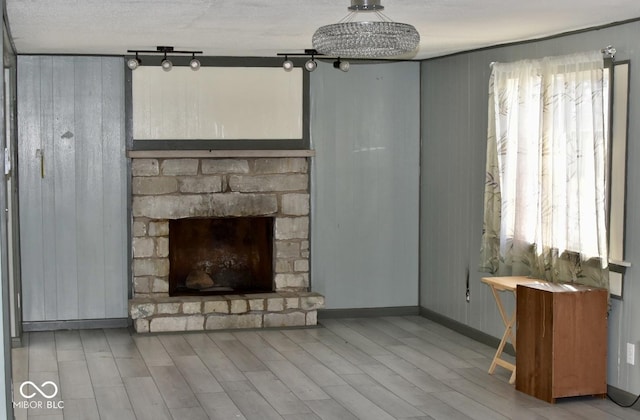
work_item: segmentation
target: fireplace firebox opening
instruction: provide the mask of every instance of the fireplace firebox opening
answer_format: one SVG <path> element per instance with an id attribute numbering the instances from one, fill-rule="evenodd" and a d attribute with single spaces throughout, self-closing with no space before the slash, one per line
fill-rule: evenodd
<path id="1" fill-rule="evenodd" d="M 273 291 L 273 239 L 274 217 L 234 217 L 230 218 L 188 218 L 169 220 L 169 296 L 198 295 L 215 295 L 241 293 L 264 293 Z"/>

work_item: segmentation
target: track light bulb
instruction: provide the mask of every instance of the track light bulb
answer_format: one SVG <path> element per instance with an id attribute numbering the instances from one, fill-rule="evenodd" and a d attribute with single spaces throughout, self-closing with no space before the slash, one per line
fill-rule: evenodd
<path id="1" fill-rule="evenodd" d="M 141 63 L 141 61 L 138 56 L 138 55 L 137 51 L 135 54 L 135 58 L 131 58 L 128 60 L 127 61 L 127 65 L 130 70 L 135 70 Z"/>
<path id="2" fill-rule="evenodd" d="M 310 72 L 314 71 L 316 69 L 317 65 L 316 61 L 312 58 L 307 61 L 304 66 L 307 71 Z"/>
<path id="3" fill-rule="evenodd" d="M 333 64 L 333 67 L 340 70 L 344 72 L 348 72 L 350 67 L 350 63 L 347 61 L 341 61 L 339 57 Z"/>
<path id="4" fill-rule="evenodd" d="M 194 55 L 189 64 L 190 68 L 194 71 L 198 71 L 200 69 L 201 65 L 200 61 L 194 57 L 196 56 Z"/>
<path id="5" fill-rule="evenodd" d="M 127 67 L 131 70 L 135 70 L 140 65 L 141 61 L 136 57 L 137 58 L 131 58 L 128 60 L 127 61 Z"/>
<path id="6" fill-rule="evenodd" d="M 294 65 L 292 61 L 288 59 L 289 58 L 285 56 L 285 60 L 282 65 L 283 69 L 288 72 L 292 70 L 294 67 Z"/>
<path id="7" fill-rule="evenodd" d="M 169 59 L 165 58 L 164 58 L 161 63 L 161 66 L 163 70 L 167 72 L 171 71 L 171 70 L 173 66 L 172 62 Z"/>

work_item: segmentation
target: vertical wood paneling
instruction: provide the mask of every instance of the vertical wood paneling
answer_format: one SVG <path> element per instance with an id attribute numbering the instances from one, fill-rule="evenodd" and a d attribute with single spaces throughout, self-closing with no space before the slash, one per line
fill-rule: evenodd
<path id="1" fill-rule="evenodd" d="M 21 235 L 25 321 L 88 319 L 125 317 L 127 301 L 126 210 L 126 160 L 124 146 L 124 76 L 122 59 L 115 58 L 81 57 L 36 57 L 20 56 L 19 60 L 18 81 Z M 35 158 L 35 149 L 45 149 L 45 177 L 41 179 L 40 160 Z"/>
<path id="2" fill-rule="evenodd" d="M 469 128 L 467 123 L 469 114 L 467 87 L 469 81 L 461 75 L 467 75 L 466 63 L 457 58 L 450 61 L 423 68 L 423 75 L 428 71 L 427 83 L 423 82 L 422 111 L 423 118 L 434 113 L 442 114 L 440 118 L 423 120 L 423 130 L 421 178 L 422 191 L 421 200 L 421 273 L 423 281 L 421 289 L 421 301 L 423 305 L 453 318 L 462 320 L 466 319 L 467 310 L 466 295 L 466 270 L 469 264 L 469 242 L 465 235 L 469 230 L 470 204 L 466 192 L 468 184 L 477 178 L 477 174 L 472 174 L 469 165 L 471 154 Z M 451 84 L 451 78 L 455 78 L 456 82 Z"/>
<path id="3" fill-rule="evenodd" d="M 124 86 L 124 74 L 121 60 L 102 58 L 101 62 L 102 70 L 102 119 L 107 123 L 102 125 L 102 163 L 104 172 L 102 189 L 105 203 L 111 203 L 104 207 L 104 224 L 103 228 L 105 248 L 104 253 L 104 299 L 106 303 L 105 314 L 106 318 L 120 317 L 127 313 L 127 287 L 125 282 L 123 288 L 123 279 L 127 278 L 126 252 L 128 239 L 126 235 L 127 207 L 126 187 L 127 183 L 125 168 L 126 163 L 124 142 L 125 134 L 124 124 L 125 120 L 124 109 L 124 89 L 114 89 L 113 86 Z"/>
<path id="4" fill-rule="evenodd" d="M 75 161 L 76 167 L 76 224 L 78 240 L 77 252 L 78 258 L 77 270 L 80 281 L 78 285 L 78 294 L 79 316 L 83 318 L 94 318 L 103 317 L 105 313 L 104 290 L 104 213 L 105 202 L 102 193 L 103 172 L 101 134 L 102 122 L 102 101 L 101 65 L 99 58 L 89 60 L 79 57 L 73 59 L 76 73 L 75 80 L 75 107 L 77 117 L 75 123 L 76 149 Z"/>
<path id="5" fill-rule="evenodd" d="M 41 113 L 40 71 L 41 57 L 20 57 L 18 79 L 18 89 L 20 97 L 18 112 L 18 129 L 20 134 L 19 149 L 19 179 L 22 186 L 19 190 L 21 230 L 21 253 L 23 257 L 28 256 L 28 265 L 24 260 L 21 268 L 23 297 L 23 320 L 28 321 L 45 319 L 44 302 L 45 298 L 44 287 L 44 245 L 42 239 L 42 208 L 40 168 L 40 159 L 36 156 L 37 150 L 42 150 L 40 117 Z"/>
<path id="6" fill-rule="evenodd" d="M 54 209 L 55 213 L 55 218 L 52 223 L 56 230 L 55 235 L 55 245 L 56 291 L 58 312 L 52 319 L 78 319 L 78 279 L 76 270 L 77 262 L 75 171 L 75 160 L 69 157 L 75 156 L 75 143 L 77 138 L 74 132 L 75 120 L 74 98 L 75 94 L 73 62 L 62 58 L 53 58 L 53 103 L 55 107 L 55 120 L 53 126 L 54 139 L 51 155 L 52 168 L 49 177 L 55 179 L 55 183 L 53 193 L 55 197 Z"/>
<path id="7" fill-rule="evenodd" d="M 503 326 L 492 296 L 479 279 L 484 275 L 477 271 L 482 224 L 484 167 L 486 154 L 487 94 L 490 63 L 494 61 L 505 62 L 599 49 L 612 44 L 617 50 L 616 60 L 630 60 L 632 64 L 640 59 L 640 52 L 634 42 L 640 35 L 640 21 L 627 24 L 553 39 L 491 49 L 425 61 L 422 65 L 422 112 L 421 225 L 421 305 L 425 307 L 497 337 L 503 333 Z M 640 188 L 632 181 L 640 177 L 640 142 L 631 140 L 640 135 L 640 118 L 636 117 L 640 109 L 640 72 L 630 71 L 627 187 L 625 233 L 625 259 L 632 264 L 625 274 L 624 300 L 612 302 L 609 324 L 608 383 L 633 394 L 640 394 L 640 371 L 634 366 L 626 364 L 626 343 L 640 344 L 640 272 L 640 218 L 633 217 L 640 209 Z M 456 275 L 467 263 L 470 267 L 471 297 L 466 317 L 461 308 L 464 304 L 458 289 Z M 455 252 L 461 252 L 464 243 L 468 245 L 468 258 L 461 260 Z M 443 185 L 453 190 L 456 194 L 442 194 Z M 456 226 L 452 215 L 467 222 Z M 513 299 L 506 299 L 509 313 L 514 305 Z M 462 214 L 453 210 L 457 207 L 467 209 Z"/>
<path id="8" fill-rule="evenodd" d="M 40 98 L 43 108 L 40 116 L 43 168 L 41 174 L 42 225 L 42 243 L 46 248 L 48 244 L 55 243 L 56 224 L 55 211 L 55 199 L 54 195 L 55 179 L 53 175 L 54 145 L 53 135 L 54 113 L 53 90 L 53 60 L 49 57 L 41 57 Z M 57 308 L 57 300 L 50 297 L 56 296 L 56 258 L 55 253 L 44 251 L 43 256 L 43 272 L 45 304 L 45 320 L 56 320 Z"/>
<path id="9" fill-rule="evenodd" d="M 482 204 L 484 199 L 484 176 L 480 175 L 485 173 L 487 126 L 487 113 L 488 105 L 487 96 L 490 68 L 487 64 L 486 52 L 482 51 L 469 57 L 467 75 L 468 83 L 469 107 L 470 151 L 469 155 L 470 178 L 465 195 L 469 197 L 471 205 L 468 206 L 469 216 L 469 253 L 470 291 L 471 299 L 469 305 L 468 323 L 475 328 L 483 330 L 487 323 L 487 319 L 491 320 L 490 325 L 498 325 L 502 326 L 501 321 L 495 322 L 500 318 L 495 305 L 484 305 L 483 302 L 492 302 L 493 298 L 489 288 L 479 280 L 486 274 L 478 272 L 483 218 Z M 473 82 L 486 80 L 487 89 L 483 90 L 471 88 Z M 508 306 L 513 298 L 509 295 L 504 295 L 503 299 Z"/>
<path id="10" fill-rule="evenodd" d="M 330 65 L 321 64 L 311 77 L 312 107 L 312 142 L 317 154 L 314 163 L 312 237 L 312 288 L 326 296 L 327 308 L 395 307 L 417 305 L 418 236 L 419 128 L 419 63 L 389 63 L 382 65 L 353 65 L 349 73 L 336 72 Z"/>

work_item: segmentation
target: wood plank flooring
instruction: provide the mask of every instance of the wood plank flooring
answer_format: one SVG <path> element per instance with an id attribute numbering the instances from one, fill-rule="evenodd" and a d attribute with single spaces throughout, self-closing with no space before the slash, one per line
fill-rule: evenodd
<path id="1" fill-rule="evenodd" d="M 323 320 L 320 328 L 185 333 L 179 334 L 138 335 L 125 329 L 37 332 L 25 334 L 25 347 L 13 349 L 14 388 L 18 397 L 20 385 L 27 379 L 38 385 L 50 380 L 59 386 L 59 393 L 52 399 L 54 407 L 14 408 L 16 419 L 51 419 L 180 420 L 203 419 L 365 420 L 472 419 L 476 420 L 519 419 L 640 419 L 640 411 L 621 408 L 608 400 L 589 398 L 564 399 L 551 405 L 516 391 L 508 382 L 510 373 L 500 367 L 492 377 L 487 371 L 495 350 L 421 317 L 417 316 Z M 44 401 L 38 394 L 30 402 Z"/>

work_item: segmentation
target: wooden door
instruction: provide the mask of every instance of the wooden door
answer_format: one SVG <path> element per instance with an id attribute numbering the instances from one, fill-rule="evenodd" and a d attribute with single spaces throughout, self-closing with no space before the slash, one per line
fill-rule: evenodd
<path id="1" fill-rule="evenodd" d="M 18 56 L 18 128 L 19 190 L 23 317 L 24 322 L 118 318 L 127 317 L 127 262 L 126 171 L 124 115 L 124 68 L 122 58 L 108 57 Z"/>

